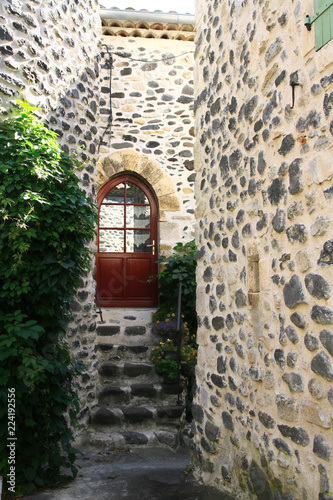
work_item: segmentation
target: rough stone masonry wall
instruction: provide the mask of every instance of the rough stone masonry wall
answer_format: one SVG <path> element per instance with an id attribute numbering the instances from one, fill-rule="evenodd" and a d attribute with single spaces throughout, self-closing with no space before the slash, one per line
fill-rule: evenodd
<path id="1" fill-rule="evenodd" d="M 234 493 L 237 499 L 282 500 L 328 500 L 333 498 L 333 310 L 332 295 L 333 273 L 332 205 L 333 201 L 333 62 L 333 40 L 317 52 L 314 51 L 314 27 L 310 33 L 304 26 L 304 17 L 314 11 L 313 1 L 259 0 L 198 0 L 195 68 L 196 148 L 195 155 L 197 215 L 199 348 L 197 375 L 198 388 L 194 404 L 196 474 L 206 482 Z M 296 83 L 295 104 L 292 108 L 292 83 Z"/>
<path id="2" fill-rule="evenodd" d="M 96 145 L 99 141 L 97 124 L 98 118 L 99 83 L 98 44 L 100 36 L 99 0 L 0 0 L 0 113 L 6 113 L 11 103 L 20 97 L 41 108 L 40 114 L 47 126 L 57 132 L 61 146 L 65 152 L 70 153 L 76 150 L 86 167 L 78 173 L 82 188 L 93 200 L 95 196 L 96 170 L 95 168 Z M 90 374 L 85 374 L 82 383 L 85 389 L 81 402 L 83 415 L 88 412 L 88 407 L 95 399 L 93 379 L 96 375 L 94 367 L 93 341 L 95 336 L 94 299 L 94 282 L 92 274 L 83 275 L 73 308 L 74 320 L 68 332 L 70 346 L 74 354 L 88 366 Z"/>
<path id="3" fill-rule="evenodd" d="M 112 110 L 113 116 L 111 137 L 107 128 L 100 149 L 100 163 L 98 169 L 98 187 L 104 185 L 114 174 L 124 171 L 132 171 L 143 177 L 153 188 L 157 196 L 160 211 L 159 220 L 160 252 L 168 253 L 179 240 L 188 240 L 194 238 L 194 181 L 195 177 L 193 155 L 194 140 L 193 119 L 193 61 L 194 43 L 174 40 L 154 39 L 135 37 L 128 38 L 104 36 L 101 42 L 107 46 L 113 58 L 113 65 L 111 86 Z M 106 47 L 102 45 L 100 119 L 101 130 L 105 131 L 110 117 L 110 76 L 109 55 L 106 51 Z"/>

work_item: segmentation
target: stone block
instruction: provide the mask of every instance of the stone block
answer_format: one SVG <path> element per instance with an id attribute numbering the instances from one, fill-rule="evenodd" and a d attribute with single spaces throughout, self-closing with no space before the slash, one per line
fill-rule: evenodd
<path id="1" fill-rule="evenodd" d="M 293 308 L 297 305 L 301 303 L 305 302 L 306 298 L 303 286 L 301 281 L 297 274 L 294 274 L 288 283 L 284 286 L 283 293 L 285 304 L 288 308 Z"/>
<path id="2" fill-rule="evenodd" d="M 326 397 L 326 393 L 320 381 L 314 378 L 310 380 L 308 384 L 308 388 L 310 393 L 315 399 L 320 400 Z"/>
<path id="3" fill-rule="evenodd" d="M 283 419 L 294 423 L 297 419 L 299 414 L 299 406 L 296 399 L 287 396 L 279 393 L 276 397 L 276 401 L 277 409 L 279 417 Z"/>
<path id="4" fill-rule="evenodd" d="M 260 421 L 266 428 L 271 429 L 275 428 L 275 421 L 272 416 L 264 412 L 260 411 L 258 413 L 258 417 Z"/>
<path id="5" fill-rule="evenodd" d="M 286 214 L 284 210 L 279 208 L 277 208 L 276 213 L 272 220 L 272 226 L 275 231 L 279 233 L 281 233 L 285 230 L 286 226 Z"/>
<path id="6" fill-rule="evenodd" d="M 159 430 L 155 431 L 154 432 L 154 433 L 160 443 L 164 444 L 168 446 L 173 449 L 177 447 L 178 441 L 178 437 L 177 433 L 173 433 L 165 431 Z"/>
<path id="7" fill-rule="evenodd" d="M 320 344 L 319 345 L 319 340 L 314 335 L 309 332 L 307 332 L 304 338 L 304 343 L 306 347 L 309 351 L 314 351 L 318 349 Z"/>
<path id="8" fill-rule="evenodd" d="M 314 438 L 313 447 L 313 452 L 319 457 L 325 460 L 329 461 L 330 459 L 331 449 L 329 445 L 326 442 L 325 437 L 320 434 L 316 434 Z"/>
<path id="9" fill-rule="evenodd" d="M 149 409 L 141 407 L 130 407 L 128 408 L 123 408 L 121 409 L 124 416 L 125 421 L 127 421 L 133 423 L 139 423 L 143 422 L 147 420 L 152 420 L 153 418 L 153 414 Z"/>
<path id="10" fill-rule="evenodd" d="M 108 377 L 112 377 L 118 374 L 119 372 L 119 368 L 116 364 L 112 363 L 104 363 L 99 370 L 100 375 Z"/>
<path id="11" fill-rule="evenodd" d="M 290 320 L 299 328 L 304 329 L 306 325 L 306 323 L 305 318 L 303 314 L 298 312 L 294 312 L 290 317 Z"/>
<path id="12" fill-rule="evenodd" d="M 95 414 L 92 419 L 92 424 L 95 425 L 117 425 L 121 423 L 121 419 L 120 415 L 113 411 L 106 408 L 100 408 Z"/>
<path id="13" fill-rule="evenodd" d="M 318 264 L 322 267 L 327 267 L 332 265 L 333 263 L 333 239 L 326 241 L 320 254 L 320 259 L 319 257 Z"/>
<path id="14" fill-rule="evenodd" d="M 222 414 L 222 420 L 224 425 L 228 430 L 233 431 L 234 431 L 234 425 L 232 417 L 229 412 L 223 411 Z"/>
<path id="15" fill-rule="evenodd" d="M 294 427 L 290 427 L 286 425 L 278 424 L 278 427 L 282 435 L 289 438 L 295 443 L 300 445 L 304 447 L 308 445 L 310 442 L 310 438 L 308 434 L 305 429 L 298 427 L 299 428 Z"/>
<path id="16" fill-rule="evenodd" d="M 294 393 L 297 392 L 303 392 L 304 390 L 303 378 L 301 374 L 299 373 L 292 372 L 290 373 L 286 373 L 282 376 L 282 380 L 286 382 L 288 384 L 290 392 Z"/>
<path id="17" fill-rule="evenodd" d="M 278 450 L 283 452 L 288 455 L 292 455 L 292 452 L 288 444 L 280 438 L 273 439 L 273 441 L 274 446 L 278 449 Z"/>
<path id="18" fill-rule="evenodd" d="M 288 338 L 293 344 L 297 344 L 299 342 L 299 338 L 296 332 L 296 331 L 293 327 L 289 325 L 286 329 L 285 332 Z"/>
<path id="19" fill-rule="evenodd" d="M 333 333 L 327 330 L 322 330 L 320 333 L 319 337 L 322 344 L 332 357 L 333 357 Z"/>
<path id="20" fill-rule="evenodd" d="M 273 500 L 273 496 L 268 479 L 263 471 L 258 466 L 255 461 L 252 461 L 249 470 L 251 482 L 253 487 L 253 491 L 254 491 L 258 499 L 263 500 Z"/>
<path id="21" fill-rule="evenodd" d="M 320 351 L 319 353 L 315 355 L 311 362 L 311 370 L 318 375 L 322 376 L 325 380 L 332 381 L 333 379 L 333 371 L 331 363 L 329 358 L 325 352 L 324 351 Z"/>
<path id="22" fill-rule="evenodd" d="M 305 272 L 312 267 L 311 258 L 310 252 L 306 250 L 302 250 L 296 253 L 296 262 L 299 268 L 300 272 Z"/>
<path id="23" fill-rule="evenodd" d="M 314 158 L 308 162 L 306 166 L 307 176 L 307 182 L 309 186 L 314 183 L 319 185 L 328 180 L 332 179 L 332 172 L 330 167 L 331 163 L 331 157 L 330 152 L 326 151 L 328 152 L 323 152 L 319 154 Z"/>
<path id="24" fill-rule="evenodd" d="M 303 244 L 307 242 L 308 238 L 308 231 L 304 224 L 294 224 L 294 225 L 287 228 L 286 232 L 288 239 L 291 244 L 296 244 L 300 243 Z"/>
<path id="25" fill-rule="evenodd" d="M 311 314 L 311 318 L 318 324 L 325 325 L 329 325 L 333 324 L 333 310 L 325 306 L 316 305 L 312 307 Z"/>
<path id="26" fill-rule="evenodd" d="M 148 438 L 145 434 L 137 432 L 129 431 L 131 432 L 121 432 L 121 434 L 124 438 L 126 444 L 135 445 L 144 445 L 148 443 Z"/>
<path id="27" fill-rule="evenodd" d="M 205 434 L 208 440 L 209 439 L 211 441 L 218 441 L 220 428 L 208 421 L 207 421 L 205 425 Z"/>
<path id="28" fill-rule="evenodd" d="M 156 388 L 151 384 L 134 384 L 132 385 L 131 386 L 131 392 L 132 396 L 143 397 L 148 398 L 152 398 L 156 396 L 157 392 Z"/>
<path id="29" fill-rule="evenodd" d="M 314 297 L 320 299 L 326 299 L 330 298 L 331 294 L 330 286 L 326 279 L 322 276 L 318 274 L 314 273 L 310 273 L 305 276 L 305 285 L 310 294 Z"/>
<path id="30" fill-rule="evenodd" d="M 125 328 L 125 336 L 140 336 L 145 335 L 146 331 L 146 327 L 142 326 L 130 326 Z"/>
<path id="31" fill-rule="evenodd" d="M 157 410 L 157 416 L 161 419 L 179 419 L 182 415 L 184 410 L 184 406 L 165 406 L 163 407 L 158 407 Z"/>
<path id="32" fill-rule="evenodd" d="M 331 429 L 331 424 L 329 420 L 325 416 L 320 406 L 312 401 L 304 400 L 301 404 L 301 411 L 305 420 L 310 423 L 314 424 L 320 427 L 327 429 Z"/>
<path id="33" fill-rule="evenodd" d="M 146 375 L 151 373 L 153 369 L 153 365 L 141 364 L 137 363 L 139 364 L 125 364 L 123 369 L 124 375 L 125 375 L 129 377 L 137 377 L 142 375 Z"/>
<path id="34" fill-rule="evenodd" d="M 120 327 L 116 326 L 102 325 L 98 325 L 96 331 L 98 336 L 111 336 L 116 335 L 120 333 Z"/>
<path id="35" fill-rule="evenodd" d="M 210 442 L 209 443 L 203 435 L 201 438 L 201 439 L 200 443 L 203 450 L 204 450 L 208 453 L 212 454 L 216 454 L 217 452 L 214 446 Z M 210 466 L 214 467 L 212 462 Z"/>

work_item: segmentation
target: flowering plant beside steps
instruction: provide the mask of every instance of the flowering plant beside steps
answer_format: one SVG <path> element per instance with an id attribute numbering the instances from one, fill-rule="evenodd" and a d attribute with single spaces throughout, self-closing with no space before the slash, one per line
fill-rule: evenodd
<path id="1" fill-rule="evenodd" d="M 159 336 L 163 339 L 175 339 L 177 336 L 177 319 L 175 313 L 170 313 L 165 316 L 165 319 L 161 320 L 157 320 L 151 323 L 152 327 L 152 334 Z M 190 333 L 188 328 L 187 323 L 181 323 L 180 331 L 185 341 L 188 341 Z M 182 314 L 182 320 L 185 318 Z"/>
<path id="2" fill-rule="evenodd" d="M 177 363 L 177 344 L 168 338 L 165 342 L 161 342 L 158 346 L 152 349 L 152 360 L 155 366 L 156 373 L 163 375 L 171 381 L 175 381 L 177 377 L 178 364 Z M 187 376 L 193 371 L 197 361 L 197 349 L 189 344 L 182 344 L 180 348 L 180 364 L 182 373 Z"/>
<path id="3" fill-rule="evenodd" d="M 177 376 L 178 366 L 176 359 L 177 351 L 177 346 L 169 339 L 165 342 L 161 342 L 157 347 L 153 348 L 152 360 L 155 366 L 155 369 L 158 374 L 163 375 L 170 381 L 176 381 Z"/>

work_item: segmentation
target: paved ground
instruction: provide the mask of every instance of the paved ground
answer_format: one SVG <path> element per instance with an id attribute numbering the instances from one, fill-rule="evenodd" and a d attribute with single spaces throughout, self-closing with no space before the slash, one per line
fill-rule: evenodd
<path id="1" fill-rule="evenodd" d="M 191 476 L 184 474 L 189 461 L 189 453 L 187 449 L 181 448 L 176 454 L 164 449 L 134 449 L 130 451 L 98 451 L 94 449 L 88 449 L 82 450 L 84 454 L 77 462 L 81 467 L 75 480 L 63 489 L 40 493 L 24 497 L 28 500 L 116 500 L 120 499 L 139 500 L 236 500 L 228 495 L 220 493 L 213 489 L 197 484 Z"/>

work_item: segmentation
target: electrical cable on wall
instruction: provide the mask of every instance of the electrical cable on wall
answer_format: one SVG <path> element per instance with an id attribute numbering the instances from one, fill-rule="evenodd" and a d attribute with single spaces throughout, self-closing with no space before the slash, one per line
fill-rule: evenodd
<path id="1" fill-rule="evenodd" d="M 112 110 L 112 100 L 111 96 L 112 92 L 112 74 L 113 64 L 114 58 L 113 60 L 113 55 L 132 61 L 145 63 L 164 62 L 168 60 L 175 59 L 183 56 L 187 54 L 194 54 L 194 51 L 187 51 L 177 55 L 173 55 L 162 59 L 155 59 L 151 60 L 143 59 L 136 59 L 129 57 L 125 54 L 118 52 L 113 53 L 109 51 L 109 46 L 105 44 L 101 45 L 106 47 L 106 51 L 109 57 L 110 70 L 110 74 L 109 79 L 110 79 L 109 92 L 110 90 L 109 98 L 109 102 L 110 112 L 107 126 L 104 131 L 101 137 L 98 147 L 98 154 L 103 141 L 103 140 L 108 131 L 110 132 L 109 137 L 109 148 L 111 144 L 112 134 L 112 123 L 113 119 Z M 104 56 L 102 52 L 102 57 Z"/>
<path id="2" fill-rule="evenodd" d="M 109 47 L 105 44 L 103 44 L 106 48 L 109 58 L 109 67 L 110 71 L 109 76 L 109 107 L 110 111 L 108 119 L 108 123 L 101 137 L 98 147 L 98 152 L 99 154 L 100 147 L 106 134 L 107 134 L 109 130 L 109 146 L 111 145 L 112 131 L 112 123 L 113 119 L 112 108 L 112 79 L 113 59 L 112 54 L 109 50 Z"/>
<path id="3" fill-rule="evenodd" d="M 152 62 L 150 63 L 159 62 L 163 62 L 171 59 L 175 59 L 184 55 L 189 54 L 194 54 L 194 51 L 188 51 L 181 53 L 181 54 L 169 56 L 162 59 L 155 59 L 151 60 L 145 59 L 137 59 L 129 57 L 124 54 L 117 52 L 113 53 L 116 55 L 120 57 L 125 58 L 131 61 L 147 63 Z"/>

